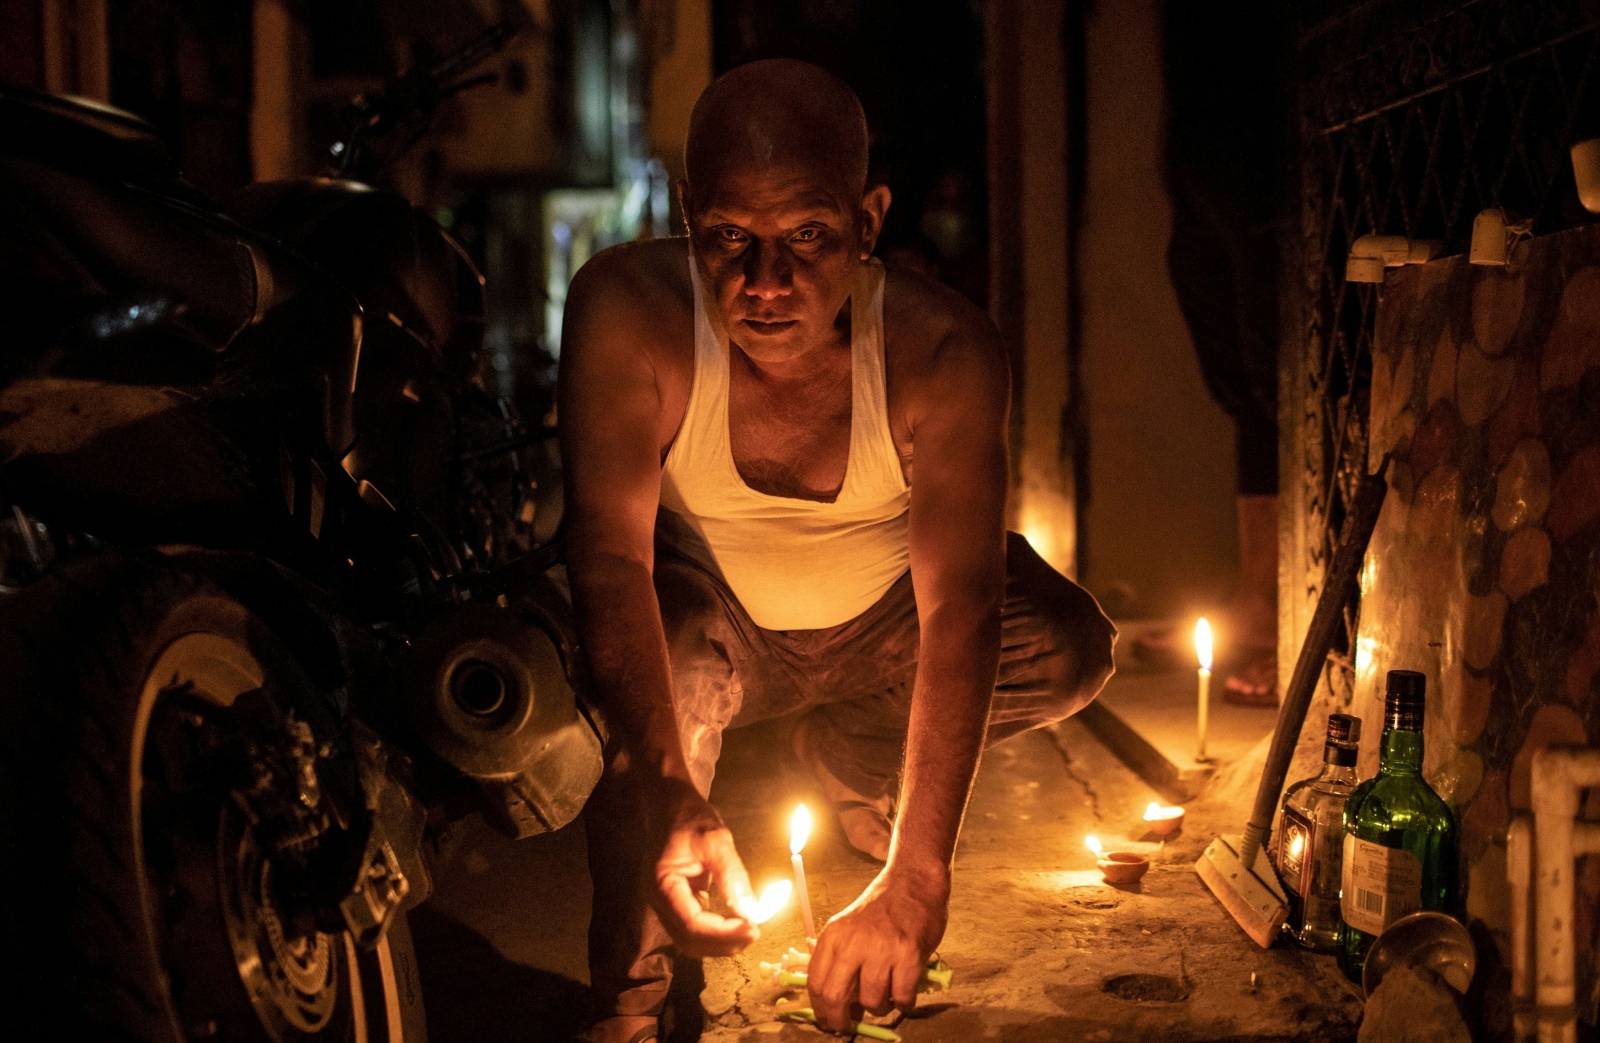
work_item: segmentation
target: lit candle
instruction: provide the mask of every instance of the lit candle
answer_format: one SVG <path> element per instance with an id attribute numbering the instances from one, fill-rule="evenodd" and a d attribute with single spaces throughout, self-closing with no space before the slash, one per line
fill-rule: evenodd
<path id="1" fill-rule="evenodd" d="M 791 862 L 794 874 L 794 887 L 798 896 L 806 938 L 815 938 L 816 934 L 801 852 L 809 837 L 812 827 L 811 813 L 803 803 L 796 807 L 790 821 L 790 840 Z"/>
<path id="2" fill-rule="evenodd" d="M 793 883 L 785 878 L 768 884 L 762 891 L 746 918 L 756 925 L 765 923 L 778 913 L 791 899 L 793 892 Z"/>
<path id="3" fill-rule="evenodd" d="M 1085 837 L 1085 846 L 1095 854 L 1097 860 L 1105 858 L 1105 851 L 1103 845 L 1097 835 L 1092 834 Z"/>
<path id="4" fill-rule="evenodd" d="M 1211 626 L 1203 616 L 1196 624 L 1194 638 L 1199 665 L 1198 676 L 1197 747 L 1196 761 L 1207 761 L 1206 742 L 1208 729 L 1209 689 L 1213 659 L 1213 639 Z"/>

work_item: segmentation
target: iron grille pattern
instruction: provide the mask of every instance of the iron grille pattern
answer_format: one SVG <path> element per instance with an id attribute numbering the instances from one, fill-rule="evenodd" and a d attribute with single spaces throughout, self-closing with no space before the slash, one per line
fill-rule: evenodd
<path id="1" fill-rule="evenodd" d="M 1285 491 L 1292 490 L 1300 568 L 1306 600 L 1314 598 L 1367 458 L 1367 412 L 1377 287 L 1344 283 L 1344 261 L 1355 238 L 1371 232 L 1445 241 L 1449 254 L 1464 251 L 1476 213 L 1493 205 L 1532 219 L 1539 235 L 1589 220 L 1577 201 L 1568 154 L 1571 143 L 1600 133 L 1600 6 L 1587 0 L 1479 0 L 1425 3 L 1413 0 L 1326 5 L 1302 15 L 1298 38 L 1299 236 L 1294 335 L 1285 341 L 1293 376 L 1281 410 L 1289 448 Z M 1347 699 L 1353 674 L 1348 656 L 1335 656 L 1328 680 L 1338 699 Z M 1356 605 L 1347 610 L 1345 651 L 1354 647 Z"/>

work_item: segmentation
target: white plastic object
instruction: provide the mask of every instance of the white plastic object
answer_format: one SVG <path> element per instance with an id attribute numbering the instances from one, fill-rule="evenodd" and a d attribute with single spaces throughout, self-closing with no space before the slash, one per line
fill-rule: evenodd
<path id="1" fill-rule="evenodd" d="M 1576 821 L 1582 789 L 1600 787 L 1600 747 L 1553 746 L 1537 751 L 1532 759 L 1531 800 L 1534 819 L 1533 873 L 1536 890 L 1533 913 L 1535 996 L 1537 1011 L 1537 1037 L 1540 1043 L 1574 1043 L 1576 1038 L 1575 927 L 1575 858 L 1600 848 L 1600 829 Z"/>
<path id="2" fill-rule="evenodd" d="M 1586 210 L 1600 215 L 1600 138 L 1590 138 L 1571 145 L 1570 155 L 1579 199 Z"/>
<path id="3" fill-rule="evenodd" d="M 1533 911 L 1531 901 L 1533 878 L 1533 818 L 1528 812 L 1519 812 L 1513 817 L 1507 832 L 1507 873 L 1511 905 L 1511 985 L 1513 1016 L 1513 1038 L 1519 1042 L 1534 1039 L 1536 1031 L 1534 1004 L 1534 957 L 1531 934 Z"/>
<path id="4" fill-rule="evenodd" d="M 1495 207 L 1481 211 L 1474 220 L 1469 251 L 1469 263 L 1474 265 L 1503 267 L 1509 265 L 1514 246 L 1517 242 L 1531 233 L 1531 221 L 1511 214 L 1502 208 Z"/>
<path id="5" fill-rule="evenodd" d="M 1385 268 L 1424 263 L 1439 255 L 1443 243 L 1436 240 L 1414 240 L 1403 236 L 1385 235 L 1366 235 L 1358 238 L 1352 245 L 1348 256 L 1345 277 L 1348 282 L 1381 284 Z"/>

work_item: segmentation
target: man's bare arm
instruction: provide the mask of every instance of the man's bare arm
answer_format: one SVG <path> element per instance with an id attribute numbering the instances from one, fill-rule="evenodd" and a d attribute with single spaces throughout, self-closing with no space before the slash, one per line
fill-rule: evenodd
<path id="1" fill-rule="evenodd" d="M 620 318 L 626 307 L 627 289 L 601 259 L 580 271 L 569 290 L 558 388 L 569 568 L 577 614 L 597 702 L 620 739 L 628 771 L 641 770 L 667 778 L 689 780 L 671 702 L 666 642 L 652 581 L 654 528 L 660 485 L 658 438 L 661 400 L 648 350 Z"/>
<path id="2" fill-rule="evenodd" d="M 1006 442 L 1010 382 L 1002 348 L 992 328 L 985 322 L 952 335 L 941 349 L 914 434 L 916 473 L 910 512 L 909 551 L 920 629 L 918 664 L 908 731 L 899 814 L 888 865 L 921 874 L 938 868 L 947 874 L 983 743 L 999 658 L 1000 616 L 1005 580 L 1005 506 L 1008 464 Z"/>
<path id="3" fill-rule="evenodd" d="M 654 847 L 656 885 L 650 900 L 680 947 L 691 955 L 726 955 L 745 947 L 756 935 L 748 921 L 717 916 L 702 908 L 694 893 L 716 886 L 736 908 L 749 899 L 749 882 L 728 830 L 694 786 L 684 756 L 673 703 L 667 645 L 652 576 L 655 521 L 660 489 L 661 397 L 642 322 L 629 321 L 642 311 L 615 259 L 603 256 L 580 272 L 569 291 L 559 385 L 559 410 L 566 491 L 567 555 L 580 636 L 588 662 L 594 698 L 613 733 L 607 752 L 609 774 L 638 797 Z"/>
<path id="4" fill-rule="evenodd" d="M 924 960 L 942 936 L 946 925 L 952 856 L 983 744 L 999 656 L 999 625 L 1005 575 L 1006 432 L 1009 389 L 1007 369 L 998 338 L 986 321 L 975 315 L 944 338 L 928 376 L 916 390 L 913 430 L 916 470 L 911 499 L 910 558 L 920 626 L 920 643 L 898 813 L 887 865 L 865 892 L 825 929 L 812 964 L 812 998 L 824 1027 L 842 1029 L 854 1004 L 880 1014 L 893 1006 L 912 1007 Z"/>

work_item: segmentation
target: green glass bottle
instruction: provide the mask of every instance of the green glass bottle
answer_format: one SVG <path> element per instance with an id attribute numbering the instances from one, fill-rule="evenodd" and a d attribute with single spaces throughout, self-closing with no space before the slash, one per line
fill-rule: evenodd
<path id="1" fill-rule="evenodd" d="M 1345 833 L 1341 892 L 1340 965 L 1348 977 L 1359 982 L 1368 948 L 1384 927 L 1418 909 L 1455 913 L 1458 900 L 1458 830 L 1452 810 L 1422 778 L 1425 677 L 1413 671 L 1395 670 L 1387 674 L 1385 718 L 1378 775 L 1360 784 L 1347 800 L 1344 813 Z"/>

